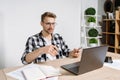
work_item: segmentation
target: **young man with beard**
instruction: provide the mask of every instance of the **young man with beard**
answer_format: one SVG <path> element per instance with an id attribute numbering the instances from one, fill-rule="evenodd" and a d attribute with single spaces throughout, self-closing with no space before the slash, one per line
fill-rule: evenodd
<path id="1" fill-rule="evenodd" d="M 43 62 L 49 60 L 53 60 L 62 58 L 71 56 L 76 57 L 78 57 L 80 52 L 80 51 L 79 47 L 78 49 L 73 49 L 71 52 L 70 50 L 65 42 L 62 37 L 62 35 L 61 37 L 58 33 L 54 33 L 53 34 L 56 23 L 55 20 L 56 19 L 56 15 L 54 13 L 50 12 L 46 12 L 42 14 L 41 17 L 41 21 L 40 23 L 43 29 L 40 32 L 40 33 L 34 35 L 28 38 L 27 42 L 26 43 L 26 47 L 21 59 L 23 64 L 28 64 L 33 62 L 34 63 Z"/>

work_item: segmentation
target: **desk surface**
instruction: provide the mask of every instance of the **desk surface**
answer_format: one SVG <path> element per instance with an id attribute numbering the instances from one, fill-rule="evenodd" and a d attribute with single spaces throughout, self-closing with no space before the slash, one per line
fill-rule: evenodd
<path id="1" fill-rule="evenodd" d="M 49 61 L 42 63 L 39 64 L 50 65 L 60 69 L 60 71 L 62 74 L 63 75 L 59 76 L 59 80 L 119 80 L 120 78 L 119 73 L 120 75 L 120 70 L 116 70 L 108 67 L 103 66 L 103 67 L 96 70 L 91 71 L 80 75 L 75 75 L 59 67 L 62 65 L 71 63 L 76 62 L 80 59 L 78 58 L 63 58 L 65 59 L 60 59 L 53 61 Z M 5 75 L 5 73 L 18 69 L 20 67 L 15 67 L 11 68 L 7 68 L 0 70 L 0 80 L 16 80 L 10 77 Z M 112 57 L 114 59 L 120 59 L 120 55 L 119 54 L 109 53 L 107 55 Z"/>

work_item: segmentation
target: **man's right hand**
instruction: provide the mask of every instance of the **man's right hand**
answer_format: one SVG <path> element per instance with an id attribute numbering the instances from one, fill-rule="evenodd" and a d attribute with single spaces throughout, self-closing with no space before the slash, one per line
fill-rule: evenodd
<path id="1" fill-rule="evenodd" d="M 53 45 L 48 45 L 50 46 L 46 46 L 42 48 L 43 53 L 49 54 L 53 56 L 56 56 L 58 53 L 58 48 L 57 47 Z"/>

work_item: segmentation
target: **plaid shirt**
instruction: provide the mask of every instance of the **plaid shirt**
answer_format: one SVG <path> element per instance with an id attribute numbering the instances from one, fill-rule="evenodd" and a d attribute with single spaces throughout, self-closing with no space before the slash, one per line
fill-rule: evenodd
<path id="1" fill-rule="evenodd" d="M 35 50 L 41 47 L 42 47 L 46 46 L 46 42 L 42 36 L 42 35 L 41 31 L 40 33 L 34 35 L 28 38 L 26 45 L 26 47 L 21 59 L 22 63 L 25 64 L 29 64 L 27 63 L 25 57 L 26 59 L 26 54 L 27 54 L 34 51 Z M 56 59 L 63 58 L 64 56 L 67 57 L 69 56 L 70 49 L 68 47 L 65 43 L 65 41 L 63 41 L 63 39 L 60 35 L 56 33 L 57 34 L 53 34 L 52 37 L 51 44 L 57 46 L 58 48 L 58 55 L 56 55 Z M 32 62 L 36 63 L 46 61 L 48 60 L 48 56 L 47 58 L 46 54 L 41 54 L 43 55 L 39 55 L 38 58 L 37 58 Z"/>

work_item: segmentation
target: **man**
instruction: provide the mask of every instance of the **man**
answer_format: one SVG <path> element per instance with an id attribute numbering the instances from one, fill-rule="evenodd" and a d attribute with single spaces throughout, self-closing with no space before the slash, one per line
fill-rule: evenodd
<path id="1" fill-rule="evenodd" d="M 70 56 L 77 57 L 79 56 L 79 51 L 80 53 L 79 49 L 75 49 L 71 51 L 70 50 L 64 41 L 62 37 L 58 34 L 57 33 L 53 34 L 56 23 L 55 21 L 56 17 L 57 16 L 53 13 L 49 12 L 45 12 L 45 13 L 41 15 L 41 23 L 40 23 L 43 28 L 43 30 L 39 33 L 32 36 L 28 38 L 26 45 L 26 47 L 21 59 L 23 64 L 28 64 L 33 62 L 35 63 L 42 62 L 44 61 L 57 59 L 66 57 Z"/>

